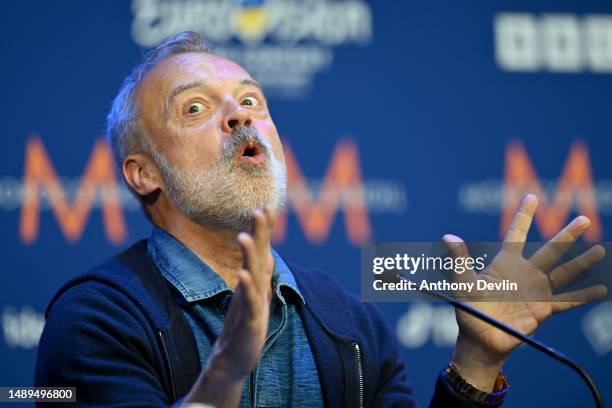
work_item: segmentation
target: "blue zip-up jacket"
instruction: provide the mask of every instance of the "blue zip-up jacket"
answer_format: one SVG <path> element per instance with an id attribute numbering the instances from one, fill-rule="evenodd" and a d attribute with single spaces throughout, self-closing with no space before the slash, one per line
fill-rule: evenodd
<path id="1" fill-rule="evenodd" d="M 34 386 L 75 386 L 78 406 L 155 407 L 172 405 L 186 395 L 194 384 L 201 369 L 193 336 L 179 307 L 180 295 L 162 276 L 147 254 L 145 239 L 98 267 L 69 281 L 54 296 L 46 310 L 46 324 L 40 341 L 36 366 Z M 416 407 L 408 380 L 403 360 L 392 333 L 375 307 L 346 292 L 335 279 L 324 273 L 289 265 L 306 302 L 300 311 L 318 369 L 325 407 Z M 440 374 L 431 403 L 431 407 L 478 407 L 454 393 Z"/>

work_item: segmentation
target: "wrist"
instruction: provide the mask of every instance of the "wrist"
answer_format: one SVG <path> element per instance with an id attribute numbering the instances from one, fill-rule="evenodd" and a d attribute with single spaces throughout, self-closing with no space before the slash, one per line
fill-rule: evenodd
<path id="1" fill-rule="evenodd" d="M 225 356 L 219 353 L 213 352 L 205 368 L 201 373 L 196 382 L 187 396 L 184 402 L 199 402 L 212 404 L 216 407 L 237 407 L 239 403 L 242 392 L 245 376 L 240 375 Z"/>
<path id="2" fill-rule="evenodd" d="M 232 359 L 228 354 L 215 346 L 208 361 L 204 371 L 208 377 L 216 382 L 221 382 L 229 384 L 235 383 L 243 380 L 249 373 L 242 370 L 236 363 L 236 358 Z"/>
<path id="3" fill-rule="evenodd" d="M 460 335 L 457 340 L 456 346 L 451 361 L 457 369 L 458 374 L 468 382 L 478 389 L 484 392 L 492 392 L 500 372 L 509 355 L 502 355 L 491 353 L 486 349 L 475 343 L 464 338 Z"/>
<path id="4" fill-rule="evenodd" d="M 443 372 L 446 384 L 457 394 L 462 398 L 474 403 L 479 406 L 492 407 L 497 407 L 502 404 L 509 390 L 509 386 L 505 375 L 500 370 L 494 388 L 491 392 L 484 392 L 477 388 L 460 376 L 455 365 L 451 362 L 447 368 Z"/>

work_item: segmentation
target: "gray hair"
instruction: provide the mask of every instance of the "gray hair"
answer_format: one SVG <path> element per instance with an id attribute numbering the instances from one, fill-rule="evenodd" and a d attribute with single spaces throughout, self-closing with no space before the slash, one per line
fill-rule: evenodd
<path id="1" fill-rule="evenodd" d="M 200 34 L 189 31 L 185 31 L 169 38 L 146 54 L 142 62 L 134 68 L 130 75 L 125 78 L 117 95 L 112 103 L 110 111 L 107 117 L 106 135 L 108 143 L 112 150 L 116 164 L 120 169 L 124 158 L 128 155 L 141 152 L 153 156 L 157 151 L 145 132 L 141 117 L 141 109 L 136 97 L 136 92 L 140 83 L 148 72 L 158 64 L 174 55 L 185 53 L 209 53 L 211 49 L 210 45 Z"/>

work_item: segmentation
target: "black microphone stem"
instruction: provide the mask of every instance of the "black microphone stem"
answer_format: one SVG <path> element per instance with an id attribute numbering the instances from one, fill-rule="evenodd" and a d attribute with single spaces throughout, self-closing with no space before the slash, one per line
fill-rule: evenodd
<path id="1" fill-rule="evenodd" d="M 423 290 L 421 291 L 432 297 L 452 305 L 477 318 L 486 322 L 491 325 L 531 346 L 536 349 L 541 351 L 556 360 L 568 366 L 578 373 L 586 383 L 595 400 L 597 408 L 600 408 L 604 406 L 602 398 L 598 389 L 594 382 L 587 372 L 576 363 L 562 353 L 530 336 L 524 334 L 511 327 L 504 324 L 474 308 L 462 302 L 453 299 L 440 293 Z"/>

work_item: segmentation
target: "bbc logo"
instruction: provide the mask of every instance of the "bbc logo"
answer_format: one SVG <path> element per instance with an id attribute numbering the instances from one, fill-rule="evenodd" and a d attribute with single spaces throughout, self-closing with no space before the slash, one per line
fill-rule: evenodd
<path id="1" fill-rule="evenodd" d="M 538 16 L 526 13 L 504 13 L 496 14 L 494 23 L 495 41 L 495 53 L 497 65 L 505 71 L 526 72 L 545 71 L 563 73 L 578 73 L 582 72 L 603 73 L 612 73 L 612 15 L 587 15 L 583 17 L 569 14 L 545 14 Z"/>

